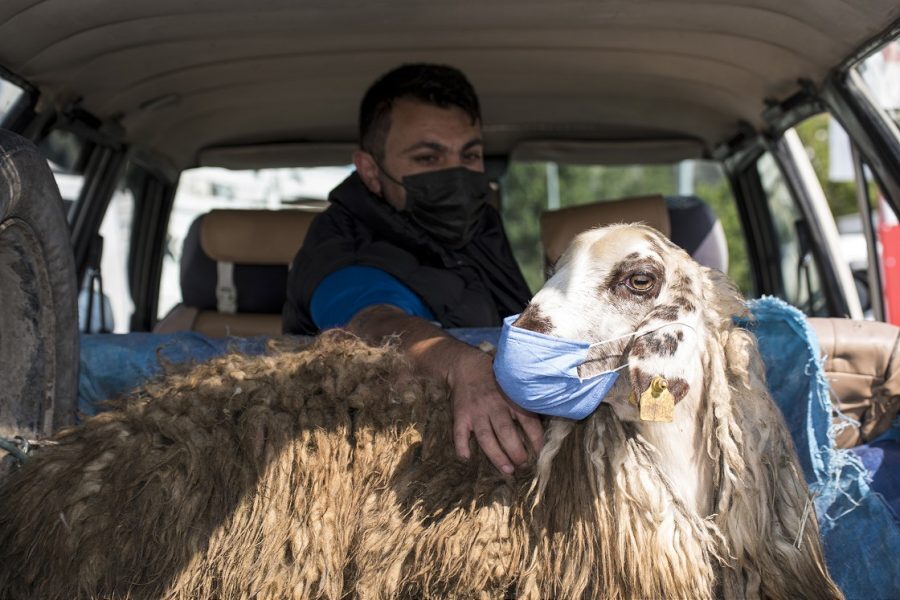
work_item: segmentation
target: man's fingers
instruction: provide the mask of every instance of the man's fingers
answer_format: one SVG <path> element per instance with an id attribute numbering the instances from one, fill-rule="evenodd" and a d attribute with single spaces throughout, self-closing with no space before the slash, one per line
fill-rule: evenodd
<path id="1" fill-rule="evenodd" d="M 541 422 L 539 418 L 533 415 L 517 414 L 517 419 L 523 430 L 530 444 L 536 455 L 542 450 L 544 443 L 544 434 Z"/>
<path id="2" fill-rule="evenodd" d="M 462 419 L 454 418 L 453 432 L 455 449 L 458 457 L 464 460 L 468 460 L 470 456 L 469 437 L 470 439 L 470 428 L 467 422 Z"/>
<path id="3" fill-rule="evenodd" d="M 485 421 L 483 424 L 475 426 L 474 431 L 478 443 L 482 450 L 495 467 L 502 472 L 506 474 L 513 474 L 514 468 L 509 459 L 500 446 L 489 421 Z"/>
<path id="4" fill-rule="evenodd" d="M 527 461 L 527 451 L 523 444 L 509 412 L 502 411 L 493 415 L 491 422 L 493 429 L 500 444 L 508 457 L 517 465 L 521 465 Z"/>

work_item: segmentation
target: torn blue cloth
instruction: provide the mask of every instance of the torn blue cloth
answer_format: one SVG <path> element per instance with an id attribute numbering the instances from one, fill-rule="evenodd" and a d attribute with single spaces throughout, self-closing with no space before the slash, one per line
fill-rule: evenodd
<path id="1" fill-rule="evenodd" d="M 900 513 L 900 423 L 876 440 L 852 450 L 835 449 L 828 384 L 824 375 L 818 343 L 802 312 L 773 297 L 749 302 L 752 317 L 739 323 L 755 333 L 765 365 L 768 385 L 786 420 L 796 446 L 803 471 L 813 494 L 830 573 L 849 599 L 900 598 L 900 527 L 895 517 Z M 265 351 L 266 338 L 241 338 L 215 339 L 189 332 L 171 334 L 83 335 L 82 340 L 79 409 L 85 414 L 94 414 L 102 401 L 129 391 L 162 372 L 160 359 L 172 363 L 204 360 L 231 350 L 256 354 Z M 497 346 L 500 328 L 448 330 L 455 337 L 476 346 L 485 341 Z"/>
<path id="2" fill-rule="evenodd" d="M 835 448 L 829 391 L 817 339 L 800 311 L 779 299 L 768 297 L 749 302 L 752 318 L 744 323 L 757 337 L 759 349 L 765 365 L 768 385 L 775 401 L 786 417 L 811 494 L 815 494 L 815 503 L 829 571 L 848 599 L 900 598 L 900 528 L 884 495 L 871 489 L 874 478 L 896 478 L 900 463 L 883 453 L 878 463 L 869 456 L 869 465 L 877 468 L 873 473 L 867 470 L 865 451 L 857 452 Z"/>

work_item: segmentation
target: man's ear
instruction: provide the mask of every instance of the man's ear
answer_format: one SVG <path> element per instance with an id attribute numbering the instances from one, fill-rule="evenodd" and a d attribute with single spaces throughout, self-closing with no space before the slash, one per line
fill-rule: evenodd
<path id="1" fill-rule="evenodd" d="M 382 187 L 379 175 L 379 169 L 374 157 L 368 152 L 361 149 L 354 151 L 352 159 L 358 173 L 363 182 L 369 190 L 369 191 L 378 196 L 382 196 Z"/>

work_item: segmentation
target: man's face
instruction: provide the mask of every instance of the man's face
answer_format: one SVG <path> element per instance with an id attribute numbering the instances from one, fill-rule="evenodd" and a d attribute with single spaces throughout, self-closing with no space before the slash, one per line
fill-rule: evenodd
<path id="1" fill-rule="evenodd" d="M 386 137 L 382 166 L 389 175 L 398 181 L 410 175 L 462 166 L 475 171 L 484 172 L 483 149 L 480 123 L 473 124 L 466 112 L 457 107 L 443 108 L 407 99 L 399 99 L 392 106 L 390 126 Z M 387 177 L 379 170 L 372 155 L 360 150 L 353 159 L 364 182 L 373 193 L 381 195 L 398 210 L 406 206 L 406 196 L 404 188 Z"/>

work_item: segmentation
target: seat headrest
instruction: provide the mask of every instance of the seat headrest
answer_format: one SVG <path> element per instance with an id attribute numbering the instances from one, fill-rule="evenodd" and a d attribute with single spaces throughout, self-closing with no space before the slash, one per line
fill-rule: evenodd
<path id="1" fill-rule="evenodd" d="M 201 219 L 200 244 L 205 254 L 214 261 L 248 265 L 289 265 L 299 249 L 313 219 L 320 213 L 300 210 L 259 210 L 217 209 L 209 212 Z"/>
<path id="2" fill-rule="evenodd" d="M 711 208 L 697 196 L 667 196 L 666 201 L 671 227 L 671 241 L 689 253 L 698 263 L 724 272 L 728 271 L 729 256 L 727 242 L 722 224 Z"/>
<path id="3" fill-rule="evenodd" d="M 553 265 L 565 250 L 576 235 L 590 228 L 619 223 L 642 222 L 658 230 L 668 237 L 670 233 L 670 222 L 665 200 L 661 195 L 634 197 L 611 201 L 605 201 L 542 212 L 540 219 L 541 242 L 544 250 L 547 263 Z"/>

